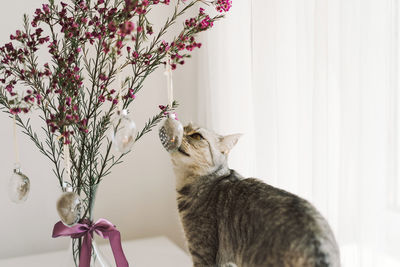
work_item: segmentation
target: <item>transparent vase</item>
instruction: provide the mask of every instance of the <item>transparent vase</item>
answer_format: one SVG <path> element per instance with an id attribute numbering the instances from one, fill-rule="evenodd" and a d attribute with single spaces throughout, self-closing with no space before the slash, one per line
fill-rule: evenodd
<path id="1" fill-rule="evenodd" d="M 89 187 L 73 187 L 73 192 L 77 193 L 80 197 L 82 202 L 82 220 L 87 219 L 93 222 L 93 210 L 95 202 L 97 190 L 97 184 Z M 64 267 L 79 267 L 79 263 L 81 248 L 83 241 L 83 237 L 75 239 L 71 239 L 70 245 L 67 254 L 67 256 Z M 91 254 L 90 267 L 111 267 L 110 261 L 101 251 L 95 240 L 97 234 L 93 233 L 93 238 L 91 244 Z"/>
<path id="2" fill-rule="evenodd" d="M 94 240 L 92 242 L 92 252 L 91 256 L 90 267 L 112 267 L 112 266 L 109 262 L 109 261 L 103 254 Z M 72 240 L 67 253 L 67 258 L 63 267 L 79 267 L 79 259 L 80 255 L 78 239 L 74 239 L 76 240 Z"/>

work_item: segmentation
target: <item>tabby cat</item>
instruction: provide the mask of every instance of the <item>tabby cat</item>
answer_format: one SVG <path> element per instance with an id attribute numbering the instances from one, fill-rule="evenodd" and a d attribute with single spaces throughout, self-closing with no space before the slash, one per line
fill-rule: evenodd
<path id="1" fill-rule="evenodd" d="M 189 124 L 184 129 L 184 134 L 182 144 L 177 151 L 171 152 L 171 156 L 177 180 L 176 184 L 178 209 L 193 262 L 194 266 L 228 266 L 251 267 L 266 266 L 287 267 L 291 266 L 328 267 L 340 267 L 339 250 L 333 234 L 327 222 L 315 208 L 307 201 L 293 194 L 271 186 L 253 178 L 244 178 L 235 171 L 228 168 L 227 161 L 228 154 L 239 139 L 240 135 L 220 136 L 208 130 Z"/>

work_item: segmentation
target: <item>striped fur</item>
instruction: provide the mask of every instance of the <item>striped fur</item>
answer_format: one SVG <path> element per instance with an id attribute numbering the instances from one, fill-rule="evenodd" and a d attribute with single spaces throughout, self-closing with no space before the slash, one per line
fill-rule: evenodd
<path id="1" fill-rule="evenodd" d="M 339 253 L 338 247 L 329 225 L 314 207 L 304 199 L 283 190 L 273 187 L 253 178 L 246 179 L 227 166 L 227 156 L 229 152 L 236 143 L 240 135 L 234 135 L 223 137 L 201 128 L 189 124 L 185 129 L 181 151 L 174 151 L 171 155 L 177 177 L 177 205 L 194 265 L 198 267 L 215 266 L 259 267 L 263 266 L 294 267 L 336 267 L 340 266 Z M 202 136 L 194 135 L 196 132 Z"/>

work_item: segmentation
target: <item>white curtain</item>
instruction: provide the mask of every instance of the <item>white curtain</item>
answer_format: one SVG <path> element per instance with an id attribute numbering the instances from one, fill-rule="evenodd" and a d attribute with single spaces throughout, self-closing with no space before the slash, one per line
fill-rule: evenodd
<path id="1" fill-rule="evenodd" d="M 341 248 L 343 266 L 354 267 L 383 267 L 400 266 L 400 213 L 394 202 L 400 191 L 395 188 L 399 185 L 397 153 L 398 121 L 398 68 L 399 54 L 398 29 L 398 0 L 235 0 L 226 20 L 216 24 L 215 29 L 206 35 L 199 65 L 198 93 L 200 123 L 222 134 L 240 132 L 246 134 L 231 155 L 230 165 L 246 176 L 255 176 L 269 183 L 297 194 L 311 201 L 330 222 Z"/>

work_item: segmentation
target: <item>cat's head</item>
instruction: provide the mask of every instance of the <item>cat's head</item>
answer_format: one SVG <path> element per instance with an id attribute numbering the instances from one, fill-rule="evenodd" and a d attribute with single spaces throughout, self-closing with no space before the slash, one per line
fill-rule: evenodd
<path id="1" fill-rule="evenodd" d="M 222 169 L 227 169 L 227 161 L 228 155 L 231 150 L 236 144 L 242 134 L 237 134 L 225 136 L 222 136 L 203 128 L 197 126 L 191 123 L 189 123 L 184 129 L 182 144 L 177 151 L 172 152 L 171 156 L 175 171 L 183 175 L 198 176 L 205 176 Z"/>

